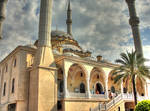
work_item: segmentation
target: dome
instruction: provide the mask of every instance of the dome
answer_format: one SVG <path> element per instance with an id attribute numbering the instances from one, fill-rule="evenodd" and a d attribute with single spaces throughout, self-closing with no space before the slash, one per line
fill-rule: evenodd
<path id="1" fill-rule="evenodd" d="M 73 40 L 73 36 L 65 32 L 57 30 L 53 31 L 51 33 L 51 42 L 53 50 L 53 52 L 57 53 L 57 55 L 59 51 L 61 55 L 62 54 L 66 54 L 64 53 L 69 54 L 67 53 L 74 55 L 82 57 L 86 57 L 91 56 L 91 52 L 84 52 L 80 46 L 79 46 L 78 42 L 74 39 Z M 37 40 L 34 45 L 37 46 L 38 42 L 38 40 Z"/>

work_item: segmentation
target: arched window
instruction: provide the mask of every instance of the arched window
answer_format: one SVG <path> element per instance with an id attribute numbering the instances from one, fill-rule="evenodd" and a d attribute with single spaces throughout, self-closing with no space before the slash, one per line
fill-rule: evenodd
<path id="1" fill-rule="evenodd" d="M 124 93 L 127 93 L 127 88 L 124 87 L 123 90 Z"/>
<path id="2" fill-rule="evenodd" d="M 114 93 L 115 93 L 115 87 L 113 85 L 111 88 L 111 92 Z"/>
<path id="3" fill-rule="evenodd" d="M 13 63 L 14 67 L 16 67 L 16 58 L 14 61 L 14 65 Z"/>
<path id="4" fill-rule="evenodd" d="M 118 111 L 120 111 L 120 107 L 118 107 Z"/>
<path id="5" fill-rule="evenodd" d="M 9 71 L 8 70 L 8 65 L 6 64 L 5 68 L 5 72 Z"/>
<path id="6" fill-rule="evenodd" d="M 83 77 L 83 73 L 81 71 L 80 76 L 81 77 Z"/>
<path id="7" fill-rule="evenodd" d="M 3 92 L 3 96 L 5 96 L 6 92 L 6 82 L 4 83 Z"/>
<path id="8" fill-rule="evenodd" d="M 80 93 L 85 93 L 85 87 L 84 83 L 81 83 L 80 86 Z"/>
<path id="9" fill-rule="evenodd" d="M 97 75 L 97 79 L 99 79 L 99 75 Z"/>
<path id="10" fill-rule="evenodd" d="M 60 81 L 60 90 L 59 88 L 60 92 L 63 92 L 63 83 L 64 85 L 63 81 L 64 80 Z"/>
<path id="11" fill-rule="evenodd" d="M 14 93 L 15 85 L 15 79 L 13 79 L 12 82 L 12 88 L 11 92 Z"/>

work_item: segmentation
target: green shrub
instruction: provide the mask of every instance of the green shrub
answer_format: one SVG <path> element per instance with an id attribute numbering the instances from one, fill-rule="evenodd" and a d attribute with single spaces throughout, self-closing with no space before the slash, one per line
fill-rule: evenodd
<path id="1" fill-rule="evenodd" d="M 150 100 L 144 100 L 140 102 L 136 105 L 135 111 L 150 111 Z"/>

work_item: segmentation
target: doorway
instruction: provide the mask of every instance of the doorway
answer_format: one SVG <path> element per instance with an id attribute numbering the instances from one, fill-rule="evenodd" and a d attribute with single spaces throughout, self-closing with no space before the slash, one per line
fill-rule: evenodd
<path id="1" fill-rule="evenodd" d="M 16 111 L 16 103 L 12 104 L 9 104 L 8 107 L 8 111 Z"/>
<path id="2" fill-rule="evenodd" d="M 97 83 L 96 86 L 95 90 L 96 94 L 102 94 L 103 92 L 103 88 L 101 84 L 99 83 Z"/>
<path id="3" fill-rule="evenodd" d="M 85 93 L 85 87 L 84 83 L 81 83 L 80 86 L 80 93 Z"/>

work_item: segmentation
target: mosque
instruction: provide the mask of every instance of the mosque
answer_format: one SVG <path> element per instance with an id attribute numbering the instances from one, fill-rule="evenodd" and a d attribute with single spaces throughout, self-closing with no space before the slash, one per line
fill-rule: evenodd
<path id="1" fill-rule="evenodd" d="M 27 45 L 23 46 L 19 46 L 16 48 L 6 57 L 0 62 L 0 111 L 133 111 L 134 107 L 132 89 L 128 90 L 126 88 L 124 81 L 118 84 L 114 84 L 112 74 L 112 70 L 119 65 L 105 61 L 101 55 L 98 55 L 95 60 L 91 57 L 92 53 L 89 51 L 84 51 L 77 41 L 74 38 L 72 31 L 72 12 L 70 2 L 68 3 L 67 18 L 66 22 L 67 26 L 67 32 L 57 30 L 51 31 L 51 14 L 52 0 L 42 0 L 41 3 L 40 26 L 39 27 L 39 37 L 34 44 Z M 138 94 L 138 101 L 148 98 L 148 87 L 150 83 L 147 82 L 143 85 L 140 80 L 136 80 L 136 86 Z"/>

